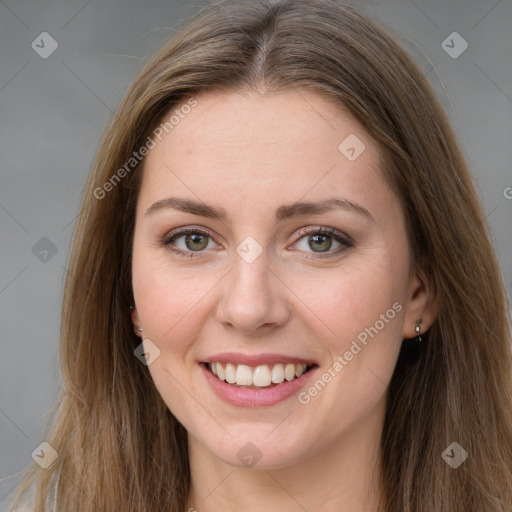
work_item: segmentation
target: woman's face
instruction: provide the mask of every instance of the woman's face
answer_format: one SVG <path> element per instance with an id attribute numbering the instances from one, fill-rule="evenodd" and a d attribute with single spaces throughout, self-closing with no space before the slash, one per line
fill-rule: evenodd
<path id="1" fill-rule="evenodd" d="M 425 323 L 422 280 L 409 272 L 410 258 L 403 214 L 398 200 L 381 175 L 378 146 L 354 119 L 314 92 L 300 91 L 266 97 L 209 92 L 196 97 L 190 108 L 182 108 L 166 130 L 158 131 L 146 160 L 137 208 L 133 252 L 134 325 L 142 328 L 151 376 L 163 400 L 189 433 L 189 439 L 216 458 L 237 466 L 283 467 L 321 453 L 363 431 L 375 438 L 383 419 L 386 391 L 404 337 L 413 337 L 415 320 L 423 317 Z"/>

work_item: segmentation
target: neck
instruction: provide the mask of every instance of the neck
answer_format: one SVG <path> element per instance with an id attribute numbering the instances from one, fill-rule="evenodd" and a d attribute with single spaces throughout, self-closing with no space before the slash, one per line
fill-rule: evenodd
<path id="1" fill-rule="evenodd" d="M 189 433 L 189 454 L 191 473 L 191 485 L 186 511 L 209 512 L 220 510 L 227 512 L 244 510 L 244 512 L 279 512 L 286 510 L 321 512 L 336 510 L 340 512 L 376 512 L 381 493 L 379 456 L 384 412 L 384 407 L 379 405 L 365 418 L 333 443 L 324 446 L 315 453 L 286 466 L 274 469 L 240 468 L 225 463 Z"/>

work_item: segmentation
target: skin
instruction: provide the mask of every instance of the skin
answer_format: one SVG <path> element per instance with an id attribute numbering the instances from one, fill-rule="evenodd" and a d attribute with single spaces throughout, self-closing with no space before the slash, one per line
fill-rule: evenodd
<path id="1" fill-rule="evenodd" d="M 401 204 L 379 171 L 379 148 L 355 119 L 326 99 L 310 91 L 297 91 L 264 97 L 257 93 L 207 92 L 196 97 L 197 105 L 148 153 L 136 213 L 132 270 L 135 307 L 132 317 L 134 329 L 143 328 L 142 338 L 150 340 L 161 352 L 148 369 L 163 400 L 189 433 L 189 451 L 192 479 L 187 508 L 208 511 L 372 511 L 380 494 L 378 461 L 387 390 L 403 338 L 414 338 L 417 319 L 425 333 L 436 315 L 429 283 L 412 268 Z M 254 408 L 229 405 L 216 396 L 198 364 L 214 353 L 232 351 L 248 354 L 281 353 L 313 360 L 319 365 L 316 380 L 346 351 L 361 332 L 371 326 L 397 302 L 403 307 L 308 404 L 302 405 L 295 395 L 276 405 Z M 319 214 L 311 214 L 275 222 L 275 210 L 293 202 L 322 200 L 338 196 L 367 208 L 373 219 L 352 211 L 337 209 Z M 224 221 L 167 208 L 145 213 L 152 204 L 171 195 L 201 201 L 225 210 L 228 218 Z M 212 235 L 187 246 L 183 235 L 173 245 L 196 256 L 191 258 L 175 256 L 162 242 L 172 229 L 194 225 Z M 317 252 L 308 243 L 318 227 L 330 227 L 353 238 L 354 245 L 334 254 L 342 245 L 329 236 Z M 361 155 L 351 162 L 337 148 L 349 134 L 355 134 L 366 146 Z M 247 236 L 254 237 L 264 251 L 250 264 L 235 251 Z M 262 457 L 252 468 L 244 467 L 236 454 L 247 442 L 254 443 Z M 310 228 L 312 232 L 296 237 L 300 228 Z M 328 251 L 333 256 L 311 259 Z"/>

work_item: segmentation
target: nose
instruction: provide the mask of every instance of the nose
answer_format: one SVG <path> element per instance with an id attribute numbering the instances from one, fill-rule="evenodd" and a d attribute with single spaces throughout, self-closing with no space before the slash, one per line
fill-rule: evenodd
<path id="1" fill-rule="evenodd" d="M 281 327 L 288 321 L 290 314 L 290 306 L 287 300 L 287 287 L 274 270 L 268 266 L 267 250 L 265 250 L 256 260 L 249 263 L 237 255 L 233 263 L 234 269 L 225 277 L 222 296 L 217 308 L 217 320 L 228 327 L 236 329 L 246 334 L 254 336 L 266 334 L 270 330 Z"/>

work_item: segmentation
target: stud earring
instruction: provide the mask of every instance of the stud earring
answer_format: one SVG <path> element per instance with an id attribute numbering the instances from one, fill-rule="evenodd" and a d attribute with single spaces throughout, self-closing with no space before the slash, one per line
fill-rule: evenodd
<path id="1" fill-rule="evenodd" d="M 420 330 L 420 325 L 416 325 L 415 329 L 416 335 L 416 340 L 417 342 L 421 342 L 421 338 L 420 334 L 421 328 Z"/>
<path id="2" fill-rule="evenodd" d="M 142 330 L 144 330 L 140 327 L 137 329 L 139 333 L 142 333 Z"/>

